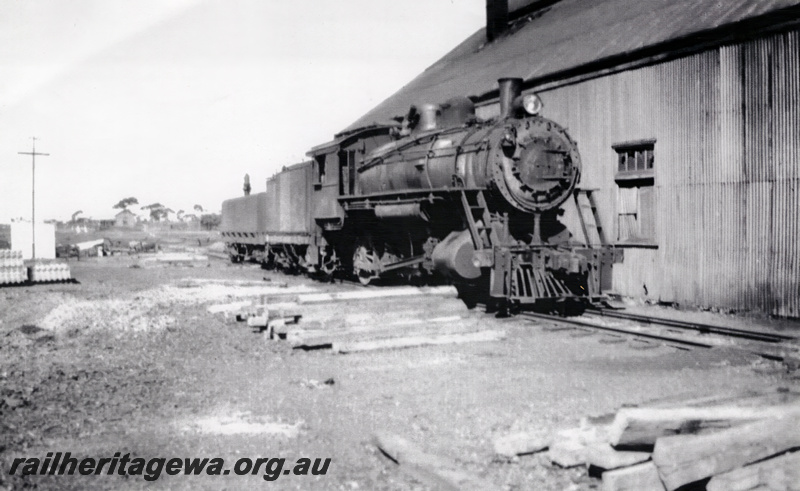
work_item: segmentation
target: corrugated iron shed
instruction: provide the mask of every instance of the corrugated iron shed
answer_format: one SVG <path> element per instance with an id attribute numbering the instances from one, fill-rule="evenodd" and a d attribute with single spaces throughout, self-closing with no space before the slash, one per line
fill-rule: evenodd
<path id="1" fill-rule="evenodd" d="M 514 76 L 524 78 L 529 86 L 600 70 L 669 52 L 677 54 L 743 37 L 772 26 L 800 21 L 800 1 L 796 0 L 562 0 L 516 20 L 507 35 L 487 45 L 484 28 L 478 31 L 400 90 L 345 129 L 343 133 L 386 121 L 407 112 L 409 105 L 443 101 L 455 95 L 461 95 L 484 99 L 495 94 L 497 78 Z M 530 9 L 533 3 L 520 0 L 510 3 L 512 9 Z"/>

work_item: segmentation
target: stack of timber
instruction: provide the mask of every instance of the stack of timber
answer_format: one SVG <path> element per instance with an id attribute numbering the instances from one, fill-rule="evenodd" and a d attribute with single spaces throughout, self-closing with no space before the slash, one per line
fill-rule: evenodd
<path id="1" fill-rule="evenodd" d="M 511 435 L 494 441 L 497 454 L 509 456 L 549 449 L 550 461 L 562 467 L 586 466 L 590 475 L 602 477 L 602 491 L 695 490 L 722 491 L 773 491 L 800 490 L 800 393 L 779 389 L 766 392 L 665 402 L 637 407 L 624 407 L 615 414 L 584 420 L 580 428 L 559 432 L 547 439 Z"/>
<path id="2" fill-rule="evenodd" d="M 421 319 L 407 319 L 377 324 L 373 323 L 349 324 L 338 327 L 313 329 L 300 327 L 285 330 L 285 339 L 298 349 L 330 349 L 335 353 L 342 354 L 369 351 L 410 348 L 424 346 L 502 340 L 505 336 L 505 332 L 500 330 L 483 330 L 478 327 L 476 319 L 467 319 L 460 316 L 445 316 Z"/>
<path id="3" fill-rule="evenodd" d="M 459 315 L 419 318 L 404 318 L 396 321 L 366 322 L 351 323 L 342 318 L 318 322 L 299 322 L 303 316 L 296 311 L 308 304 L 319 304 L 428 295 L 456 295 L 451 287 L 429 288 L 402 287 L 394 288 L 326 293 L 316 293 L 299 295 L 291 302 L 268 303 L 263 297 L 260 304 L 246 301 L 208 307 L 208 311 L 212 313 L 236 314 L 237 321 L 246 321 L 248 326 L 263 334 L 266 340 L 284 340 L 297 349 L 308 350 L 328 349 L 339 354 L 369 351 L 400 349 L 424 346 L 499 341 L 506 337 L 506 331 L 481 329 L 476 318 L 465 318 Z"/>
<path id="4" fill-rule="evenodd" d="M 22 251 L 6 250 L 0 250 L 0 285 L 20 284 L 25 283 L 28 279 L 28 273 L 23 262 Z"/>
<path id="5" fill-rule="evenodd" d="M 69 267 L 66 263 L 48 262 L 38 262 L 28 267 L 28 277 L 31 282 L 36 283 L 56 282 L 67 281 L 71 280 L 71 273 Z"/>

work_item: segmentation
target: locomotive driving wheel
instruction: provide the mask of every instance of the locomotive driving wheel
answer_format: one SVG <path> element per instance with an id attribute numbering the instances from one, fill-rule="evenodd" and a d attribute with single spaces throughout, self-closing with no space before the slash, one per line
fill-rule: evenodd
<path id="1" fill-rule="evenodd" d="M 354 273 L 358 278 L 361 284 L 365 286 L 369 284 L 371 280 L 378 277 L 378 273 L 380 262 L 380 257 L 371 245 L 367 244 L 359 244 L 356 248 L 353 259 L 353 269 Z"/>

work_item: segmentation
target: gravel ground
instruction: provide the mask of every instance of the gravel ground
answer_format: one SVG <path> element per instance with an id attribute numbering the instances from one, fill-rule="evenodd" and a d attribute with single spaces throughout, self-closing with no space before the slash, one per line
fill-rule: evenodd
<path id="1" fill-rule="evenodd" d="M 168 266 L 125 256 L 69 263 L 79 283 L 0 289 L 0 489 L 137 489 L 147 487 L 170 489 L 222 489 L 385 490 L 428 489 L 387 461 L 371 443 L 375 431 L 395 432 L 434 453 L 454 460 L 464 469 L 506 490 L 579 490 L 599 488 L 599 480 L 587 477 L 585 470 L 552 467 L 543 453 L 508 461 L 493 456 L 492 439 L 515 431 L 542 432 L 577 426 L 581 417 L 611 412 L 622 405 L 685 394 L 708 394 L 773 387 L 799 388 L 800 376 L 771 361 L 707 350 L 683 351 L 660 345 L 511 319 L 499 319 L 467 309 L 455 299 L 435 296 L 299 306 L 305 321 L 323 327 L 347 322 L 378 326 L 409 318 L 460 316 L 460 323 L 507 331 L 505 341 L 338 355 L 325 351 L 293 351 L 287 342 L 269 341 L 232 319 L 206 312 L 208 305 L 262 297 L 284 299 L 303 292 L 354 289 L 352 285 L 328 285 L 213 259 L 188 266 Z M 16 456 L 44 457 L 47 452 L 68 452 L 83 457 L 112 457 L 116 451 L 134 457 L 224 457 L 228 463 L 242 457 L 332 458 L 326 476 L 282 476 L 271 483 L 258 476 L 162 476 L 152 483 L 136 476 L 9 476 L 10 465 Z"/>

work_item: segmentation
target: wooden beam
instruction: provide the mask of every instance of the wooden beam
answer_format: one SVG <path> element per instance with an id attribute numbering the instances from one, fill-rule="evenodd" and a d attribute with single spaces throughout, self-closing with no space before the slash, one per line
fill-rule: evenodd
<path id="1" fill-rule="evenodd" d="M 299 347 L 310 345 L 331 344 L 335 342 L 345 343 L 346 342 L 370 340 L 384 338 L 394 338 L 418 335 L 433 335 L 458 334 L 475 332 L 480 329 L 476 322 L 469 321 L 463 324 L 454 325 L 430 324 L 423 323 L 404 325 L 382 325 L 375 324 L 352 326 L 343 329 L 308 331 L 299 331 L 293 343 L 294 346 Z"/>
<path id="2" fill-rule="evenodd" d="M 587 446 L 579 441 L 567 439 L 555 441 L 550 445 L 548 453 L 551 462 L 563 468 L 570 468 L 585 465 L 586 461 L 586 456 Z"/>
<path id="3" fill-rule="evenodd" d="M 297 302 L 303 304 L 324 303 L 355 300 L 387 298 L 421 296 L 429 296 L 433 295 L 457 298 L 457 292 L 454 287 L 447 286 L 437 287 L 420 288 L 414 287 L 378 288 L 357 290 L 344 292 L 324 293 L 316 293 L 302 294 L 297 296 Z"/>
<path id="4" fill-rule="evenodd" d="M 765 418 L 782 416 L 791 413 L 800 414 L 800 404 L 789 404 L 766 407 L 742 407 L 738 405 L 703 407 L 663 408 L 624 408 L 619 410 L 615 419 L 609 429 L 609 442 L 616 448 L 651 448 L 659 437 L 683 434 L 698 434 L 712 430 L 718 430 Z"/>
<path id="5" fill-rule="evenodd" d="M 470 333 L 460 334 L 450 334 L 435 336 L 412 336 L 397 338 L 392 338 L 369 341 L 343 342 L 333 342 L 332 347 L 333 351 L 337 353 L 349 353 L 387 349 L 396 349 L 430 345 L 457 344 L 470 342 L 491 341 L 498 341 L 504 339 L 506 335 L 505 331 L 497 330 L 488 330 Z"/>
<path id="6" fill-rule="evenodd" d="M 224 313 L 237 312 L 252 305 L 252 301 L 240 301 L 231 303 L 210 305 L 207 309 L 208 312 L 213 314 L 216 313 Z"/>
<path id="7" fill-rule="evenodd" d="M 545 450 L 551 445 L 551 436 L 544 436 L 540 433 L 524 432 L 520 432 L 496 438 L 493 442 L 494 449 L 496 454 L 506 457 L 514 457 L 518 455 L 522 455 L 529 454 Z"/>
<path id="8" fill-rule="evenodd" d="M 399 465 L 400 470 L 438 491 L 482 491 L 495 488 L 492 484 L 458 469 L 453 460 L 425 452 L 411 442 L 397 435 L 386 433 L 379 433 L 374 435 L 373 439 L 378 449 L 393 461 Z"/>
<path id="9" fill-rule="evenodd" d="M 800 452 L 793 452 L 750 465 L 713 477 L 706 487 L 706 491 L 746 491 L 767 489 L 771 491 L 788 490 L 800 490 Z"/>
<path id="10" fill-rule="evenodd" d="M 755 462 L 800 446 L 800 416 L 795 413 L 763 420 L 705 435 L 686 435 L 662 437 L 657 440 L 653 454 L 653 459 L 658 469 L 659 475 L 669 491 L 694 482 Z"/>
<path id="11" fill-rule="evenodd" d="M 614 449 L 606 442 L 599 442 L 587 446 L 586 455 L 586 464 L 591 467 L 595 467 L 604 470 L 612 470 L 637 464 L 650 460 L 651 456 L 650 452 L 624 451 L 619 451 Z"/>
<path id="12" fill-rule="evenodd" d="M 666 489 L 660 479 L 655 465 L 651 462 L 645 463 L 603 473 L 602 478 L 602 491 L 658 491 Z"/>
<path id="13" fill-rule="evenodd" d="M 558 431 L 554 436 L 551 444 L 549 448 L 549 455 L 551 462 L 561 467 L 568 468 L 586 464 L 588 447 L 603 442 L 607 441 L 607 426 L 602 426 L 592 425 Z"/>
<path id="14" fill-rule="evenodd" d="M 800 401 L 800 393 L 781 387 L 766 390 L 754 391 L 733 391 L 722 394 L 717 393 L 712 395 L 695 393 L 689 394 L 680 394 L 629 406 L 627 407 L 656 408 L 695 407 L 727 406 L 734 405 L 740 407 L 769 406 L 788 404 Z"/>

